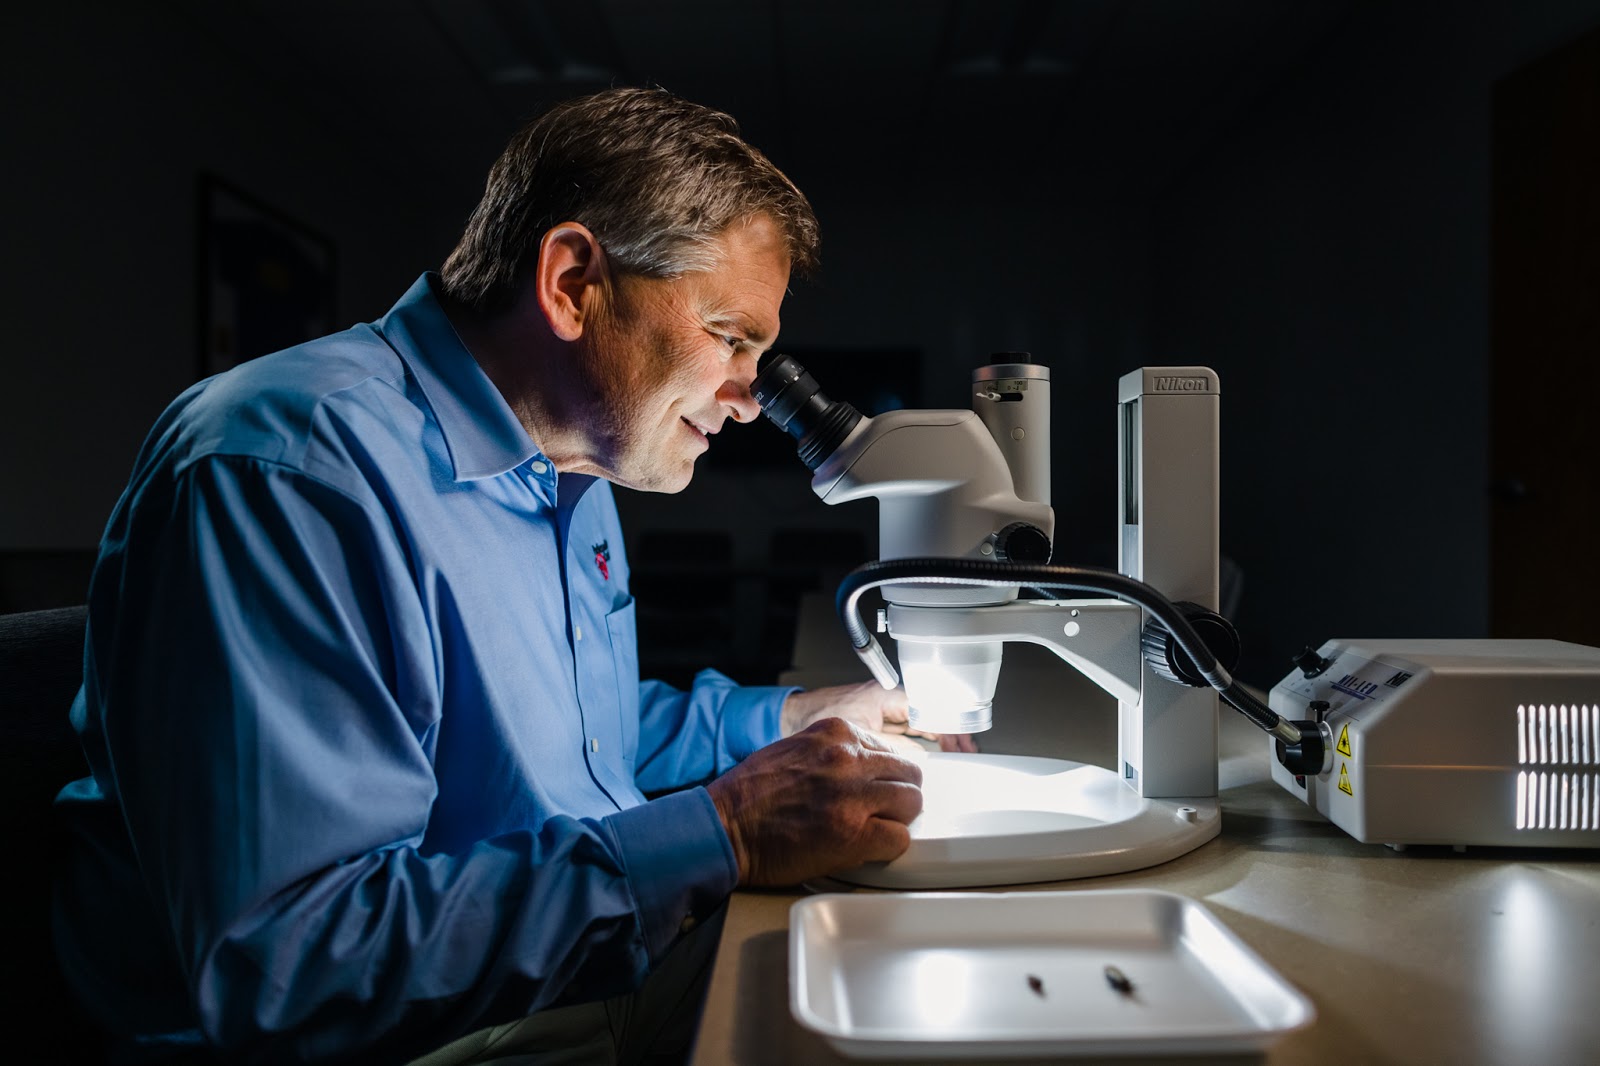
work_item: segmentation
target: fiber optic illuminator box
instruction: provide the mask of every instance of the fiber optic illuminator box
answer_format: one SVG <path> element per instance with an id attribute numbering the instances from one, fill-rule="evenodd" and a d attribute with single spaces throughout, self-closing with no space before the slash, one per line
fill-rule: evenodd
<path id="1" fill-rule="evenodd" d="M 1409 844 L 1600 847 L 1600 649 L 1553 640 L 1331 640 L 1272 690 L 1269 705 L 1288 719 L 1325 721 L 1332 741 L 1331 759 L 1319 775 L 1294 775 L 1272 758 L 1273 779 L 1360 841 L 1402 847 Z"/>

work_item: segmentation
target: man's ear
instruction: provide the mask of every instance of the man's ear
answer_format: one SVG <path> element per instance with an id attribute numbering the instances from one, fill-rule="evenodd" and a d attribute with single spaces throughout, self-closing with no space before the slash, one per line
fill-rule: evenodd
<path id="1" fill-rule="evenodd" d="M 534 279 L 539 306 L 553 333 L 563 341 L 575 341 L 581 336 L 603 293 L 606 275 L 605 254 L 595 236 L 584 226 L 575 222 L 565 222 L 549 230 L 542 239 Z"/>

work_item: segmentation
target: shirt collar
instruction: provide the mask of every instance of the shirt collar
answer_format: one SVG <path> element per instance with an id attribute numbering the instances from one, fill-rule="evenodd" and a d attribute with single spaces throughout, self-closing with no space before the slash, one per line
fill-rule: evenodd
<path id="1" fill-rule="evenodd" d="M 433 291 L 439 276 L 429 271 L 423 274 L 373 328 L 389 343 L 413 373 L 439 425 L 458 482 L 497 476 L 543 456 L 499 391 L 460 340 Z"/>

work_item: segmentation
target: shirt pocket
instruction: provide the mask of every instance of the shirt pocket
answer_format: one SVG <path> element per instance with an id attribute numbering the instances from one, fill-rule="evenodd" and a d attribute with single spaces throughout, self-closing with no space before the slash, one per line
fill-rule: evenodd
<path id="1" fill-rule="evenodd" d="M 606 623 L 614 670 L 623 758 L 630 768 L 635 764 L 638 744 L 640 693 L 635 600 L 630 596 L 627 601 L 607 614 Z"/>

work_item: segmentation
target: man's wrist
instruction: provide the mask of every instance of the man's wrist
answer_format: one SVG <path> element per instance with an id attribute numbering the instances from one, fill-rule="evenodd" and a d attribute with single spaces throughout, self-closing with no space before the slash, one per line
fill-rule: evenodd
<path id="1" fill-rule="evenodd" d="M 710 914 L 743 879 L 743 864 L 734 850 L 722 812 L 705 788 L 690 788 L 614 813 L 603 819 L 621 857 L 651 963 L 659 962 L 681 931 L 685 918 L 700 919 Z"/>
<path id="2" fill-rule="evenodd" d="M 733 790 L 725 776 L 708 783 L 705 788 L 712 801 L 731 847 L 738 873 L 738 881 L 741 885 L 747 880 L 749 869 L 748 855 L 732 808 L 737 802 L 730 794 Z"/>
<path id="3" fill-rule="evenodd" d="M 814 702 L 810 692 L 804 689 L 798 689 L 787 696 L 781 706 L 779 717 L 780 737 L 791 736 L 802 728 L 813 709 L 810 704 Z"/>

